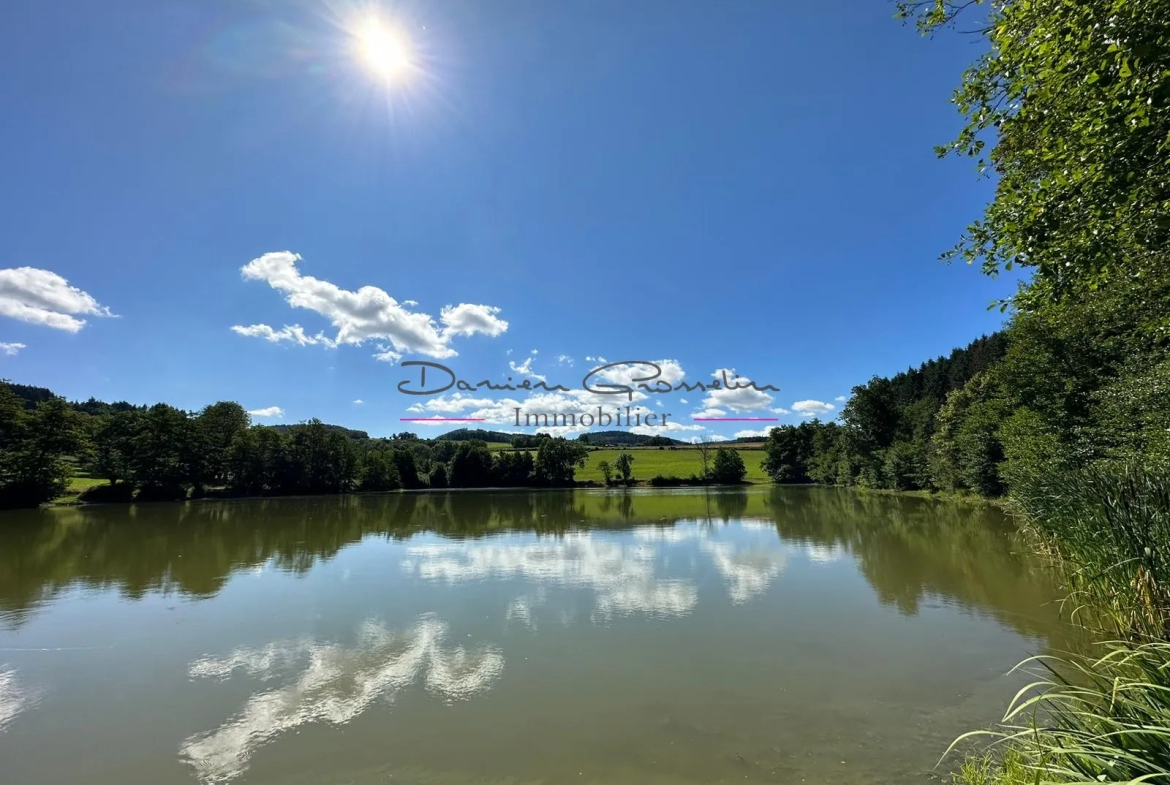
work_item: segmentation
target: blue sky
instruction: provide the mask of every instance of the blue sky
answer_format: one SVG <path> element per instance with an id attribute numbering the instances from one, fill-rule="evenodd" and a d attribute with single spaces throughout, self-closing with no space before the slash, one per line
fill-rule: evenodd
<path id="1" fill-rule="evenodd" d="M 800 420 L 797 401 L 839 405 L 852 386 L 949 351 L 1002 324 L 989 302 L 1012 292 L 1015 280 L 935 261 L 992 195 L 965 160 L 938 160 L 932 151 L 960 126 L 949 95 L 978 48 L 962 36 L 925 40 L 892 19 L 893 5 L 876 0 L 797 5 L 772 1 L 464 0 L 374 4 L 343 0 L 125 0 L 117 4 L 61 1 L 7 7 L 0 29 L 1 198 L 5 223 L 0 255 L 0 378 L 49 387 L 67 397 L 171 403 L 191 410 L 223 398 L 280 414 L 256 422 L 294 422 L 313 417 L 384 435 L 402 430 L 412 400 L 396 391 L 406 359 L 442 362 L 466 380 L 524 378 L 524 371 L 576 388 L 593 358 L 671 360 L 670 372 L 701 382 L 721 368 L 781 389 L 770 400 L 671 394 L 642 402 L 684 425 L 671 436 L 732 435 L 745 423 L 691 423 L 691 416 L 715 404 L 728 415 Z M 404 48 L 404 62 L 389 75 L 373 67 L 361 46 L 376 28 Z M 458 417 L 507 407 L 454 402 L 425 412 Z M 445 428 L 423 425 L 409 428 L 432 436 Z M 553 410 L 592 401 L 552 401 Z"/>

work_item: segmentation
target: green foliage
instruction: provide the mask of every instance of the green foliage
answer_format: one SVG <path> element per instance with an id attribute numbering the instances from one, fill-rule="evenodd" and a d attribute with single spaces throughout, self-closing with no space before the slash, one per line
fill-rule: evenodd
<path id="1" fill-rule="evenodd" d="M 602 473 L 606 485 L 610 485 L 612 483 L 613 475 L 613 468 L 607 460 L 603 460 L 598 463 L 597 469 Z"/>
<path id="2" fill-rule="evenodd" d="M 485 442 L 474 440 L 460 442 L 448 465 L 447 481 L 450 486 L 467 488 L 486 487 L 492 483 L 493 475 L 493 458 Z"/>
<path id="3" fill-rule="evenodd" d="M 584 445 L 561 438 L 555 437 L 541 440 L 534 466 L 534 476 L 537 481 L 545 485 L 558 486 L 571 485 L 574 481 L 574 473 L 576 468 L 583 468 L 588 457 L 588 451 Z"/>
<path id="4" fill-rule="evenodd" d="M 1027 309 L 1054 297 L 1091 289 L 1164 265 L 1170 232 L 1170 98 L 1170 11 L 1165 0 L 1067 2 L 1063 0 L 1007 0 L 987 4 L 986 19 L 973 20 L 986 40 L 986 50 L 965 73 L 953 100 L 967 121 L 955 140 L 938 151 L 976 158 L 980 172 L 996 172 L 996 196 L 947 257 L 978 263 L 990 274 L 1019 265 L 1035 268 L 1034 283 L 1017 299 Z M 902 18 L 915 18 L 923 32 L 931 33 L 949 24 L 966 8 L 984 3 L 961 0 L 898 3 Z"/>
<path id="5" fill-rule="evenodd" d="M 814 458 L 815 435 L 820 431 L 820 424 L 814 421 L 794 426 L 787 425 L 771 429 L 765 444 L 766 457 L 763 462 L 763 470 L 777 483 L 805 483 L 810 481 L 810 465 Z"/>
<path id="6" fill-rule="evenodd" d="M 62 399 L 54 397 L 36 403 L 31 412 L 25 409 L 23 403 L 13 391 L 0 386 L 0 507 L 34 506 L 61 495 L 67 487 L 72 468 L 67 460 L 83 446 L 85 425 L 81 415 Z"/>
<path id="7" fill-rule="evenodd" d="M 715 453 L 711 471 L 711 479 L 717 483 L 730 484 L 742 483 L 745 479 L 747 470 L 740 453 L 736 450 L 724 447 L 718 447 Z"/>
<path id="8" fill-rule="evenodd" d="M 623 483 L 630 484 L 633 480 L 633 473 L 632 466 L 635 458 L 629 453 L 623 451 L 618 456 L 614 463 L 614 467 L 617 471 Z"/>

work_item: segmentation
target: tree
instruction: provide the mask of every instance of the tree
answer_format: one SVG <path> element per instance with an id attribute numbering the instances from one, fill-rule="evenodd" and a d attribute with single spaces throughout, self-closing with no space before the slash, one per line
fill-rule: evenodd
<path id="1" fill-rule="evenodd" d="M 532 453 L 528 451 L 508 452 L 501 451 L 496 453 L 494 458 L 493 471 L 494 482 L 502 487 L 518 487 L 527 485 L 531 482 L 534 469 L 534 463 Z"/>
<path id="2" fill-rule="evenodd" d="M 613 468 L 607 460 L 603 460 L 598 463 L 598 470 L 602 473 L 606 486 L 612 484 L 613 474 Z"/>
<path id="3" fill-rule="evenodd" d="M 700 478 L 705 479 L 708 477 L 710 468 L 710 461 L 712 444 L 709 436 L 705 435 L 699 438 L 696 447 L 699 453 L 701 465 L 701 471 Z"/>
<path id="4" fill-rule="evenodd" d="M 540 482 L 547 485 L 573 485 L 575 469 L 584 467 L 588 457 L 588 451 L 586 447 L 576 442 L 571 442 L 559 436 L 540 440 L 534 467 L 534 476 Z"/>
<path id="5" fill-rule="evenodd" d="M 1162 0 L 1064 2 L 1060 0 L 1002 0 L 988 4 L 987 18 L 977 23 L 986 42 L 985 52 L 966 72 L 953 100 L 967 121 L 955 140 L 937 150 L 977 159 L 980 172 L 992 170 L 997 174 L 995 197 L 945 258 L 981 263 L 988 275 L 1018 265 L 1035 268 L 1034 282 L 1015 299 L 1024 310 L 1075 291 L 1085 291 L 1165 265 L 1170 229 L 1170 102 L 1164 75 L 1170 71 L 1170 10 Z M 930 34 L 952 23 L 963 10 L 977 3 L 966 0 L 899 2 L 899 14 Z"/>
<path id="6" fill-rule="evenodd" d="M 85 466 L 91 474 L 105 478 L 113 485 L 131 476 L 134 456 L 134 440 L 140 426 L 140 414 L 135 409 L 97 416 L 92 435 L 92 446 Z"/>
<path id="7" fill-rule="evenodd" d="M 465 488 L 485 487 L 490 484 L 493 472 L 493 459 L 486 443 L 480 440 L 460 441 L 456 450 L 448 465 L 448 486 L 455 488 Z"/>
<path id="8" fill-rule="evenodd" d="M 363 491 L 372 492 L 393 490 L 401 487 L 401 480 L 390 449 L 384 448 L 371 448 L 362 455 L 359 488 Z"/>
<path id="9" fill-rule="evenodd" d="M 635 459 L 630 453 L 623 451 L 619 455 L 615 460 L 614 466 L 621 478 L 622 482 L 628 485 L 632 482 L 633 478 L 632 465 Z"/>
<path id="10" fill-rule="evenodd" d="M 82 447 L 84 426 L 82 418 L 64 399 L 55 397 L 39 402 L 31 414 L 16 409 L 11 398 L 0 393 L 0 432 L 12 439 L 0 451 L 0 506 L 35 506 L 61 495 L 67 487 L 71 469 L 68 459 Z"/>
<path id="11" fill-rule="evenodd" d="M 761 468 L 777 483 L 806 483 L 810 481 L 809 470 L 813 456 L 814 436 L 820 425 L 817 421 L 802 423 L 798 426 L 786 425 L 771 429 L 765 447 L 766 455 Z"/>
<path id="12" fill-rule="evenodd" d="M 132 443 L 133 457 L 130 463 L 134 482 L 139 488 L 141 498 L 181 498 L 186 496 L 186 481 L 190 473 L 186 461 L 191 453 L 188 448 L 191 438 L 191 421 L 187 413 L 169 405 L 160 403 L 151 407 L 142 415 Z"/>
<path id="13" fill-rule="evenodd" d="M 205 485 L 225 485 L 228 471 L 227 458 L 229 448 L 236 435 L 249 427 L 249 416 L 239 403 L 222 401 L 204 408 L 194 420 L 194 429 L 191 447 L 197 455 L 189 462 L 194 466 L 192 483 L 197 489 Z"/>
<path id="14" fill-rule="evenodd" d="M 738 484 L 743 482 L 746 477 L 747 471 L 741 455 L 737 450 L 720 446 L 715 453 L 710 477 L 716 482 L 726 484 Z"/>

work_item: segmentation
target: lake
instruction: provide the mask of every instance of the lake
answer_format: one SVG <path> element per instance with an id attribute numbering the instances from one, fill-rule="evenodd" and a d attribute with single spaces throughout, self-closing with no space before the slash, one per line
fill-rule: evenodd
<path id="1" fill-rule="evenodd" d="M 758 487 L 745 490 L 466 492 L 72 508 L 0 513 L 0 781 L 6 785 L 198 785 L 532 784 L 853 783 L 929 782 L 943 775 L 934 765 L 954 736 L 996 721 L 1023 678 L 1003 675 L 1023 657 L 1068 645 L 1049 573 L 1027 557 L 1011 525 L 997 509 L 830 489 Z"/>

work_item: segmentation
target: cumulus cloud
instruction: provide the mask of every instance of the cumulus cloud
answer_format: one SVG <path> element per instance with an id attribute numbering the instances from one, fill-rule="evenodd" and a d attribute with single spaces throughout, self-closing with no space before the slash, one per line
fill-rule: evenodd
<path id="1" fill-rule="evenodd" d="M 712 408 L 694 412 L 692 415 L 693 418 L 719 418 L 726 417 L 727 413 L 725 410 L 716 408 Z"/>
<path id="2" fill-rule="evenodd" d="M 585 359 L 588 362 L 598 363 L 603 365 L 607 363 L 607 361 L 604 357 L 598 356 L 586 356 Z"/>
<path id="3" fill-rule="evenodd" d="M 743 430 L 735 432 L 734 437 L 737 438 L 766 438 L 772 429 L 773 428 L 765 428 L 757 430 Z"/>
<path id="4" fill-rule="evenodd" d="M 66 279 L 51 271 L 29 267 L 0 269 L 0 315 L 26 322 L 75 333 L 82 329 L 87 322 L 78 316 L 89 315 L 103 317 L 113 317 L 113 313 L 85 291 L 70 285 Z"/>
<path id="5" fill-rule="evenodd" d="M 706 434 L 702 436 L 692 436 L 689 441 L 693 444 L 697 444 L 705 442 L 723 442 L 730 441 L 730 438 L 726 436 L 718 434 Z"/>
<path id="6" fill-rule="evenodd" d="M 314 336 L 308 336 L 300 325 L 287 325 L 279 330 L 265 324 L 256 324 L 248 326 L 232 326 L 232 331 L 246 337 L 258 337 L 273 343 L 288 341 L 302 346 L 307 345 L 322 345 L 334 347 L 335 343 L 321 333 Z"/>
<path id="7" fill-rule="evenodd" d="M 509 362 L 510 369 L 514 372 L 529 377 L 538 381 L 547 382 L 547 377 L 543 375 L 535 373 L 532 369 L 532 362 L 536 353 L 534 349 L 532 354 L 522 363 L 518 364 L 514 361 Z"/>
<path id="8" fill-rule="evenodd" d="M 686 404 L 689 402 L 685 399 L 681 399 L 681 397 L 679 401 L 681 405 L 682 404 Z"/>
<path id="9" fill-rule="evenodd" d="M 250 416 L 260 418 L 279 418 L 283 417 L 284 413 L 281 407 L 277 406 L 268 407 L 254 410 L 250 410 L 247 412 Z"/>
<path id="10" fill-rule="evenodd" d="M 331 340 L 322 335 L 311 338 L 308 342 L 326 342 L 330 345 L 361 345 L 367 340 L 380 341 L 378 359 L 393 362 L 406 353 L 415 353 L 436 358 L 448 358 L 458 354 L 450 345 L 453 337 L 480 334 L 496 337 L 507 330 L 509 324 L 498 316 L 500 309 L 496 306 L 463 303 L 442 308 L 437 322 L 431 315 L 412 311 L 380 288 L 366 285 L 355 291 L 345 290 L 330 282 L 302 274 L 296 265 L 302 257 L 289 251 L 266 253 L 240 268 L 244 279 L 263 281 L 282 294 L 290 306 L 315 312 L 326 318 L 338 331 Z M 269 340 L 297 340 L 297 332 L 289 332 L 287 338 L 270 338 L 268 334 L 283 335 L 285 330 L 278 331 L 264 325 L 255 325 L 250 328 L 232 328 L 241 334 L 263 337 Z"/>
<path id="11" fill-rule="evenodd" d="M 478 398 L 457 392 L 446 396 L 440 396 L 408 407 L 407 411 L 414 413 L 454 413 L 471 409 L 491 406 L 496 402 L 489 398 Z"/>
<path id="12" fill-rule="evenodd" d="M 748 387 L 737 389 L 709 390 L 702 403 L 703 407 L 708 409 L 723 408 L 738 413 L 744 413 L 759 410 L 768 406 L 773 400 L 772 396 L 763 391 Z M 712 377 L 733 386 L 749 384 L 752 380 L 747 377 L 737 375 L 733 369 L 717 369 L 712 373 Z"/>
<path id="13" fill-rule="evenodd" d="M 574 362 L 573 358 L 568 355 L 562 354 L 557 357 L 558 363 L 562 365 L 573 366 Z"/>
<path id="14" fill-rule="evenodd" d="M 792 403 L 792 410 L 804 416 L 811 416 L 828 413 L 836 408 L 833 404 L 815 400 L 805 400 Z"/>
<path id="15" fill-rule="evenodd" d="M 0 354 L 11 356 L 15 356 L 20 351 L 28 347 L 22 343 L 12 343 L 0 342 Z"/>
<path id="16" fill-rule="evenodd" d="M 779 415 L 786 415 L 791 414 L 791 411 L 785 408 L 781 407 L 776 407 L 769 410 L 772 412 Z"/>
<path id="17" fill-rule="evenodd" d="M 361 399 L 356 399 L 352 402 L 355 404 L 360 405 L 364 403 L 365 402 Z"/>
<path id="18" fill-rule="evenodd" d="M 834 400 L 838 402 L 845 402 L 848 400 L 846 396 L 842 395 L 838 396 L 834 399 Z"/>

